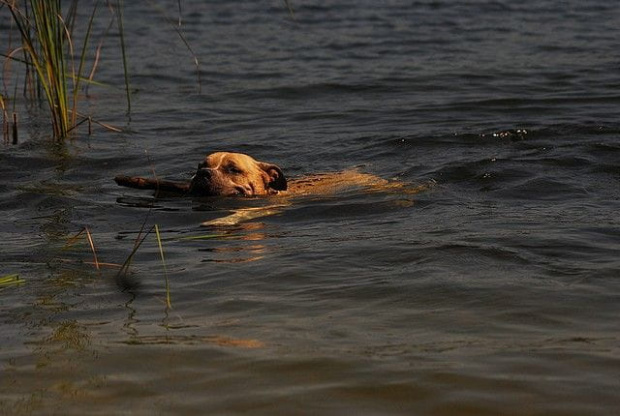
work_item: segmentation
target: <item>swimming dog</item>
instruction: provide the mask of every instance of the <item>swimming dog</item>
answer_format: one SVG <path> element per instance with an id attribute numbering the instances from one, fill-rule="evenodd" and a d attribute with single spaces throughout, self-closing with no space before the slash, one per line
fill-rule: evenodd
<path id="1" fill-rule="evenodd" d="M 118 185 L 141 189 L 154 189 L 157 196 L 175 195 L 197 197 L 227 196 L 260 197 L 279 196 L 272 205 L 266 207 L 241 209 L 222 219 L 203 223 L 202 225 L 231 225 L 254 218 L 270 215 L 291 204 L 290 197 L 337 194 L 348 189 L 363 189 L 367 191 L 393 192 L 413 194 L 429 187 L 425 185 L 414 187 L 398 181 L 391 181 L 353 169 L 338 172 L 310 175 L 288 181 L 281 168 L 273 163 L 261 162 L 245 154 L 228 152 L 218 152 L 207 155 L 199 165 L 196 172 L 190 181 L 177 182 L 151 178 L 120 176 L 114 177 Z"/>

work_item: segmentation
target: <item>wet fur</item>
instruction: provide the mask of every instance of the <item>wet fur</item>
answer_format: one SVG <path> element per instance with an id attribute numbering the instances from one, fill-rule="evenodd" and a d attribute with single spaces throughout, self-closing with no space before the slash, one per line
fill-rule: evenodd
<path id="1" fill-rule="evenodd" d="M 245 154 L 225 152 L 219 152 L 208 155 L 199 165 L 195 174 L 190 182 L 177 182 L 162 180 L 155 178 L 132 177 L 122 175 L 114 178 L 118 185 L 140 189 L 155 189 L 157 196 L 168 193 L 191 196 L 245 196 L 249 197 L 273 195 L 287 189 L 287 181 L 282 171 L 277 165 L 258 161 Z"/>
<path id="2" fill-rule="evenodd" d="M 355 170 L 347 170 L 339 172 L 310 175 L 288 181 L 280 168 L 275 164 L 257 161 L 250 156 L 238 153 L 218 152 L 207 156 L 198 166 L 196 173 L 190 182 L 175 182 L 138 177 L 118 176 L 114 179 L 119 185 L 141 189 L 156 189 L 156 196 L 243 196 L 247 197 L 272 196 L 274 204 L 265 207 L 240 209 L 225 217 L 201 223 L 205 226 L 220 226 L 233 225 L 256 218 L 271 215 L 292 204 L 291 200 L 297 197 L 337 194 L 349 190 L 362 189 L 366 192 L 384 192 L 388 191 L 411 194 L 419 192 L 429 186 L 413 187 L 398 181 L 389 181 L 380 177 Z"/>
<path id="3" fill-rule="evenodd" d="M 207 156 L 200 164 L 194 176 L 190 182 L 176 182 L 150 178 L 122 176 L 118 176 L 114 179 L 119 185 L 140 189 L 155 189 L 157 193 L 174 194 L 181 196 L 244 196 L 295 195 L 299 196 L 317 194 L 333 194 L 352 187 L 363 187 L 372 188 L 389 186 L 391 182 L 373 175 L 354 170 L 311 175 L 289 181 L 279 167 L 275 164 L 257 161 L 249 156 L 237 153 L 218 152 Z"/>

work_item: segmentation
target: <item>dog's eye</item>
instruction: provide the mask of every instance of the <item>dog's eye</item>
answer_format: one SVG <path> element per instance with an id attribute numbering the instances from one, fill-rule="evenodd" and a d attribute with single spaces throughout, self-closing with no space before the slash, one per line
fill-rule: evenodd
<path id="1" fill-rule="evenodd" d="M 243 172 L 242 170 L 237 167 L 233 165 L 231 165 L 227 167 L 227 171 L 231 174 L 242 174 Z"/>

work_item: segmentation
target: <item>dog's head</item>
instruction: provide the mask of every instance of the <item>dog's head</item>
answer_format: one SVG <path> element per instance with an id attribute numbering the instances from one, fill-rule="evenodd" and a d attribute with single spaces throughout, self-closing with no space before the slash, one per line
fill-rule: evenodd
<path id="1" fill-rule="evenodd" d="M 287 189 L 287 180 L 279 167 L 273 164 L 258 161 L 247 155 L 239 153 L 218 152 L 209 155 L 198 165 L 198 169 L 190 184 L 190 193 L 199 196 L 264 196 L 274 194 Z"/>

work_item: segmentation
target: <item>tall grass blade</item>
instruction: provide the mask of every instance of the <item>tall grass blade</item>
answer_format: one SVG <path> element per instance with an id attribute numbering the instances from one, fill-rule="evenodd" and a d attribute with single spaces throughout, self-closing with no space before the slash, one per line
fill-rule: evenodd
<path id="1" fill-rule="evenodd" d="M 162 243 L 162 240 L 160 235 L 159 228 L 156 223 L 154 227 L 159 248 L 161 258 L 164 270 L 165 281 L 166 297 L 166 304 L 168 308 L 171 308 L 170 291 L 169 281 L 165 259 Z"/>
<path id="2" fill-rule="evenodd" d="M 94 258 L 93 264 L 94 264 L 97 270 L 100 270 L 101 263 L 99 262 L 97 253 L 92 235 L 88 227 L 84 227 L 76 234 L 68 239 L 64 245 L 63 250 L 65 250 L 72 246 L 82 239 L 82 236 L 85 235 L 90 248 Z"/>
<path id="3" fill-rule="evenodd" d="M 133 286 L 128 278 L 128 274 L 133 258 L 137 251 L 148 235 L 153 229 L 155 227 L 151 227 L 145 234 L 144 232 L 146 225 L 151 213 L 151 209 L 150 208 L 145 217 L 135 241 L 133 249 L 119 270 L 116 276 L 116 281 L 119 286 L 125 289 Z"/>
<path id="4" fill-rule="evenodd" d="M 61 8 L 59 0 L 52 0 L 44 1 L 30 0 L 28 8 L 28 1 L 23 11 L 17 9 L 16 3 L 7 4 L 22 40 L 22 46 L 25 53 L 25 59 L 34 69 L 37 75 L 38 85 L 42 88 L 51 113 L 54 136 L 58 139 L 64 138 L 69 128 L 65 59 L 64 53 L 65 30 L 61 21 Z"/>
<path id="5" fill-rule="evenodd" d="M 84 228 L 87 238 L 88 242 L 94 257 L 94 263 L 97 270 L 100 270 L 100 267 L 97 254 L 92 236 L 92 235 L 87 227 Z"/>
<path id="6" fill-rule="evenodd" d="M 131 252 L 124 262 L 116 275 L 116 279 L 120 286 L 127 287 L 125 286 L 130 286 L 124 283 L 126 279 L 130 267 L 134 257 L 137 252 L 139 248 L 145 240 L 148 235 L 153 231 L 153 227 L 143 234 L 142 236 L 143 230 L 141 230 L 134 244 L 134 246 Z"/>
<path id="7" fill-rule="evenodd" d="M 20 278 L 18 274 L 8 274 L 10 275 L 0 276 L 0 288 L 7 286 L 15 285 L 19 285 L 24 283 L 24 279 Z"/>
<path id="8" fill-rule="evenodd" d="M 78 103 L 81 84 L 90 77 L 84 75 L 87 58 L 87 53 L 98 9 L 99 1 L 94 2 L 94 7 L 88 19 L 81 50 L 76 52 L 73 32 L 78 17 L 78 0 L 67 1 L 59 0 L 0 0 L 0 6 L 6 6 L 10 12 L 15 30 L 21 38 L 21 50 L 24 56 L 23 60 L 16 59 L 13 55 L 17 49 L 6 55 L 8 61 L 14 60 L 23 63 L 26 71 L 25 94 L 31 99 L 43 99 L 48 104 L 54 139 L 65 140 L 78 124 Z M 63 15 L 62 4 L 68 4 L 68 12 Z M 124 52 L 124 35 L 122 45 Z"/>
<path id="9" fill-rule="evenodd" d="M 98 44 L 95 51 L 94 61 L 90 72 L 88 77 L 88 81 L 86 92 L 88 96 L 88 84 L 94 83 L 94 79 L 95 73 L 97 69 L 100 58 L 103 45 L 104 39 L 108 38 L 109 33 L 112 28 L 114 24 L 114 18 L 112 18 L 109 23 L 106 29 L 101 37 L 101 39 Z"/>
<path id="10" fill-rule="evenodd" d="M 284 0 L 285 5 L 286 5 L 290 15 L 293 20 L 295 20 L 295 16 L 294 11 L 291 4 L 289 0 Z"/>
<path id="11" fill-rule="evenodd" d="M 5 104 L 3 95 L 0 94 L 0 108 L 2 115 L 2 132 L 3 142 L 8 145 L 9 139 L 9 128 L 8 111 L 6 110 L 6 106 Z"/>
<path id="12" fill-rule="evenodd" d="M 86 54 L 87 46 L 89 42 L 92 31 L 94 19 L 97 11 L 98 1 L 94 7 L 88 23 L 88 26 L 86 31 L 78 67 L 77 74 L 74 74 L 74 78 L 73 80 L 74 84 L 73 91 L 73 114 L 72 125 L 76 127 L 77 115 L 77 111 L 78 97 L 80 86 L 80 81 L 82 80 L 82 76 L 86 59 Z"/>
<path id="13" fill-rule="evenodd" d="M 77 243 L 77 242 L 82 239 L 80 238 L 85 231 L 85 228 L 82 228 L 78 233 L 73 236 L 68 238 L 62 250 L 67 249 Z"/>
<path id="14" fill-rule="evenodd" d="M 117 0 L 116 14 L 117 18 L 117 24 L 119 29 L 120 43 L 122 57 L 124 76 L 126 94 L 127 106 L 127 113 L 130 114 L 131 112 L 131 105 L 130 88 L 127 56 L 126 49 L 125 37 L 123 19 L 123 11 L 124 4 L 123 0 Z"/>
<path id="15" fill-rule="evenodd" d="M 194 63 L 196 70 L 196 74 L 199 92 L 200 92 L 202 87 L 201 78 L 200 64 L 198 59 L 198 55 L 194 51 L 186 37 L 181 30 L 181 5 L 180 0 L 178 0 L 178 10 L 179 12 L 178 23 L 175 23 L 173 19 L 169 17 L 166 9 L 151 1 L 152 6 L 160 12 L 164 18 L 170 25 L 175 31 L 186 48 L 190 54 Z"/>

